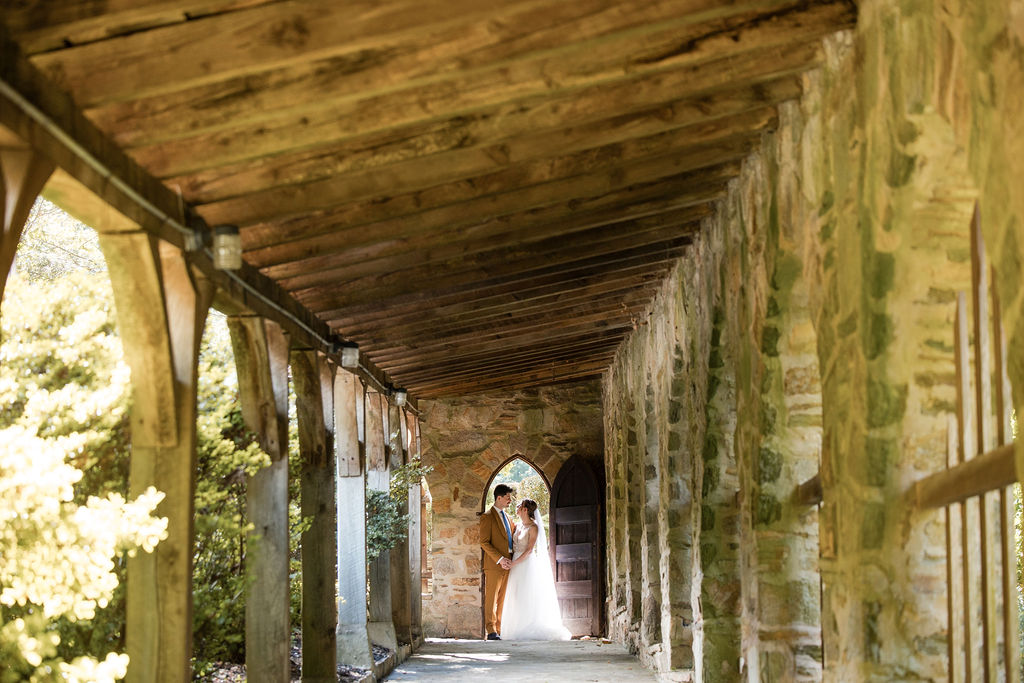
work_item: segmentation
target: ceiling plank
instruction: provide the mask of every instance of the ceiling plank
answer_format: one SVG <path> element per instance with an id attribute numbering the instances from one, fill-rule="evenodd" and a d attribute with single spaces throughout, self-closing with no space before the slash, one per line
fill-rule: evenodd
<path id="1" fill-rule="evenodd" d="M 567 127 L 606 117 L 610 111 L 622 114 L 657 107 L 678 98 L 680 93 L 707 94 L 774 80 L 802 72 L 814 64 L 820 53 L 814 44 L 786 44 L 716 57 L 710 61 L 662 71 L 647 68 L 612 81 L 602 81 L 556 94 L 545 88 L 525 94 L 510 92 L 492 79 L 484 79 L 479 86 L 485 93 L 462 91 L 457 83 L 442 91 L 432 85 L 340 104 L 325 100 L 319 107 L 307 108 L 256 124 L 206 132 L 199 128 L 189 137 L 132 149 L 132 156 L 159 177 L 177 176 L 211 167 L 274 155 L 409 125 L 421 126 L 448 120 L 447 136 L 461 137 L 472 121 L 492 119 L 499 129 L 540 131 Z M 129 122 L 119 121 L 112 127 L 97 117 L 98 124 L 122 131 L 133 130 Z M 323 94 L 322 85 L 308 82 L 303 87 Z M 194 122 L 195 114 L 179 111 L 178 116 Z M 430 140 L 415 139 L 419 145 Z M 129 142 L 115 136 L 122 145 Z"/>
<path id="2" fill-rule="evenodd" d="M 389 193 L 399 183 L 411 189 L 494 171 L 506 165 L 547 157 L 555 150 L 563 155 L 714 121 L 724 127 L 727 119 L 798 97 L 801 91 L 799 79 L 790 75 L 781 79 L 669 102 L 644 109 L 607 117 L 550 130 L 518 129 L 526 117 L 506 116 L 499 125 L 495 119 L 463 118 L 425 126 L 406 126 L 396 130 L 356 137 L 336 143 L 213 168 L 167 179 L 168 185 L 178 187 L 192 202 L 207 203 L 237 197 L 239 192 L 255 193 L 283 185 L 295 185 L 345 177 L 362 191 Z"/>
<path id="3" fill-rule="evenodd" d="M 322 312 L 321 316 L 332 323 L 337 320 L 338 329 L 343 329 L 347 321 L 364 321 L 368 324 L 379 324 L 394 315 L 419 314 L 426 308 L 424 297 L 429 297 L 430 310 L 438 310 L 440 315 L 469 310 L 477 306 L 512 305 L 562 293 L 567 294 L 590 287 L 610 285 L 620 278 L 653 277 L 668 270 L 671 259 L 657 259 L 644 255 L 628 259 L 618 259 L 591 270 L 579 269 L 567 273 L 557 272 L 527 278 L 500 278 L 496 281 L 489 281 L 478 286 L 468 284 L 456 290 L 440 293 L 436 290 L 418 291 L 409 296 L 398 297 L 378 303 L 357 305 Z"/>

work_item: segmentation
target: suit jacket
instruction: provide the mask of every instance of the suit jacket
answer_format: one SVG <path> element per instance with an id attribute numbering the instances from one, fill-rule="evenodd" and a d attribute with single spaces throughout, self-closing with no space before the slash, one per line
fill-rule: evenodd
<path id="1" fill-rule="evenodd" d="M 498 510 L 493 506 L 481 516 L 479 524 L 480 544 L 487 557 L 484 562 L 484 571 L 504 571 L 497 564 L 501 557 L 512 558 L 509 549 L 509 539 Z M 509 519 L 510 529 L 514 532 L 515 524 Z"/>

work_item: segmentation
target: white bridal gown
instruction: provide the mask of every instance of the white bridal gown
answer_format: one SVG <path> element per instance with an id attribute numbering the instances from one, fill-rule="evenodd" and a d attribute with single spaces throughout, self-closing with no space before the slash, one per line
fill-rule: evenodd
<path id="1" fill-rule="evenodd" d="M 569 640 L 572 634 L 563 625 L 554 585 L 541 515 L 537 512 L 538 539 L 528 559 L 514 566 L 510 571 L 502 617 L 501 637 L 505 640 Z M 513 559 L 520 558 L 528 544 L 528 527 L 519 524 L 513 537 Z"/>

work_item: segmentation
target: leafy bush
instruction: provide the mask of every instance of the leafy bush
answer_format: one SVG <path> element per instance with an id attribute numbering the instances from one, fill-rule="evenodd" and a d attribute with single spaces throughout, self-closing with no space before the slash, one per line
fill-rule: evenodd
<path id="1" fill-rule="evenodd" d="M 380 554 L 393 548 L 401 540 L 407 537 L 409 520 L 408 507 L 408 495 L 409 487 L 420 482 L 423 476 L 431 471 L 432 467 L 424 466 L 421 461 L 415 460 L 392 470 L 389 491 L 367 489 L 366 520 L 366 532 L 367 558 L 368 562 L 377 558 Z"/>

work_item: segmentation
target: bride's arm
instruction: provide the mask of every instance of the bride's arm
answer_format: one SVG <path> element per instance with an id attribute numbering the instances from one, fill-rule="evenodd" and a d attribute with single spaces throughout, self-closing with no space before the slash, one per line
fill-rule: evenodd
<path id="1" fill-rule="evenodd" d="M 522 554 L 517 559 L 512 562 L 512 566 L 514 566 L 518 563 L 523 561 L 529 556 L 535 545 L 538 537 L 538 527 L 534 525 L 529 529 L 527 542 L 527 546 Z"/>

